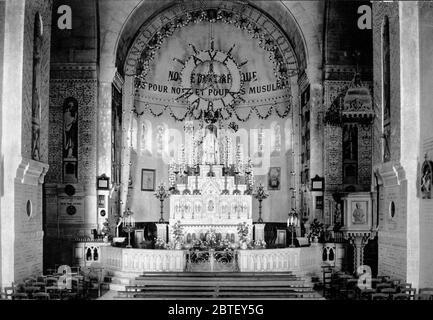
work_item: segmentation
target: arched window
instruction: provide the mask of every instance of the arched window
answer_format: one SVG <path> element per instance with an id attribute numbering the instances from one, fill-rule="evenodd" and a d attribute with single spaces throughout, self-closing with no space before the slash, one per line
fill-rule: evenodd
<path id="1" fill-rule="evenodd" d="M 42 40 L 43 26 L 42 19 L 39 13 L 35 14 L 34 27 L 33 50 L 33 61 L 32 84 L 32 126 L 31 149 L 31 157 L 33 160 L 40 161 L 40 128 L 41 114 L 40 91 L 40 87 L 41 81 L 40 77 L 41 71 L 41 52 Z"/>
<path id="2" fill-rule="evenodd" d="M 389 20 L 387 16 L 385 16 L 383 24 L 382 35 L 382 97 L 383 119 L 383 161 L 386 162 L 391 160 L 391 154 L 390 150 L 391 144 L 391 77 L 390 48 L 390 33 Z"/>

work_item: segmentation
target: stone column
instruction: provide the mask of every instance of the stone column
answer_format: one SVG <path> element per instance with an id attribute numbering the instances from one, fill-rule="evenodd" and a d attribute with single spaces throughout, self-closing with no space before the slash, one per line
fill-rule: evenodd
<path id="1" fill-rule="evenodd" d="M 0 160 L 2 161 L 1 172 L 3 186 L 0 213 L 0 242 L 1 246 L 0 255 L 0 287 L 10 286 L 15 278 L 15 205 L 19 200 L 15 189 L 16 175 L 21 162 L 22 147 L 23 105 L 23 95 L 24 45 L 25 23 L 25 0 L 18 0 L 14 1 L 6 1 L 4 29 L 4 58 L 2 67 L 3 73 L 1 104 L 1 121 L 0 130 L 2 130 L 1 139 L 2 137 Z"/>
<path id="2" fill-rule="evenodd" d="M 310 138 L 310 179 L 316 176 L 323 177 L 324 175 L 323 165 L 324 161 L 323 138 L 324 134 L 323 123 L 323 91 L 321 83 L 316 82 L 312 82 L 310 86 Z M 313 207 L 310 207 L 311 219 L 315 217 L 321 217 L 323 210 L 316 210 L 315 203 L 316 196 L 323 196 L 323 192 L 319 191 L 315 191 L 310 193 L 312 198 L 310 204 Z"/>
<path id="3" fill-rule="evenodd" d="M 108 82 L 99 82 L 99 99 L 97 116 L 98 118 L 98 130 L 97 134 L 98 144 L 97 156 L 98 158 L 97 175 L 99 176 L 103 174 L 111 178 L 111 142 L 112 108 L 111 104 L 112 94 L 112 84 Z"/>
<path id="4" fill-rule="evenodd" d="M 122 139 L 121 162 L 121 175 L 120 198 L 121 203 L 120 206 L 120 214 L 122 214 L 126 209 L 127 204 L 128 188 L 130 165 L 129 166 L 131 153 L 130 146 L 130 133 L 132 122 L 132 113 L 134 97 L 134 76 L 126 76 L 123 90 L 122 111 Z"/>
<path id="5" fill-rule="evenodd" d="M 398 3 L 399 7 L 400 37 L 400 92 L 401 102 L 400 106 L 401 154 L 401 165 L 404 169 L 404 179 L 400 182 L 407 195 L 406 204 L 407 223 L 407 277 L 406 281 L 412 283 L 413 287 L 419 287 L 421 269 L 420 266 L 420 248 L 422 245 L 420 242 L 420 200 L 417 196 L 417 177 L 418 159 L 421 141 L 420 140 L 420 63 L 419 59 L 420 55 L 419 40 L 419 2 L 409 2 L 403 1 Z"/>

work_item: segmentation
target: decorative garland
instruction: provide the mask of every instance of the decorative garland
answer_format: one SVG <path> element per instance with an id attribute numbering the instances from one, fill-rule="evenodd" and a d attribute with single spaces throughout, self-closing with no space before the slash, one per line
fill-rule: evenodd
<path id="1" fill-rule="evenodd" d="M 225 118 L 221 111 L 220 115 L 220 119 L 226 121 L 232 118 L 234 114 L 239 122 L 246 122 L 252 117 L 253 111 L 260 120 L 265 120 L 269 118 L 274 113 L 280 118 L 286 118 L 289 114 L 291 109 L 290 106 L 286 107 L 283 113 L 279 112 L 276 103 L 270 106 L 265 115 L 261 114 L 257 106 L 252 106 L 249 110 L 247 116 L 243 118 L 239 116 L 238 111 L 233 105 L 231 109 L 222 110 L 228 114 Z M 167 109 L 170 115 L 175 121 L 179 122 L 183 122 L 188 118 L 191 120 L 202 120 L 204 111 L 199 109 L 199 115 L 194 115 L 194 108 L 188 107 L 183 115 L 179 117 L 174 113 L 171 106 L 166 105 L 162 106 L 162 110 L 158 113 L 154 112 L 149 104 L 145 102 L 143 112 L 138 113 L 135 107 L 132 112 L 138 117 L 142 116 L 146 111 L 150 113 L 153 117 L 158 118 L 162 116 Z"/>
<path id="2" fill-rule="evenodd" d="M 169 22 L 161 27 L 149 41 L 146 48 L 142 52 L 137 68 L 135 84 L 136 88 L 143 88 L 146 83 L 145 79 L 150 69 L 150 64 L 156 56 L 156 52 L 161 48 L 162 43 L 178 29 L 193 23 L 198 23 L 203 21 L 207 21 L 213 23 L 219 21 L 236 26 L 238 28 L 244 30 L 251 34 L 253 39 L 259 39 L 259 47 L 271 53 L 270 59 L 274 66 L 274 73 L 278 80 L 286 80 L 296 74 L 297 70 L 288 68 L 285 63 L 283 55 L 272 37 L 263 30 L 253 21 L 249 21 L 247 18 L 233 12 L 222 9 L 208 9 L 184 13 L 186 14 Z"/>

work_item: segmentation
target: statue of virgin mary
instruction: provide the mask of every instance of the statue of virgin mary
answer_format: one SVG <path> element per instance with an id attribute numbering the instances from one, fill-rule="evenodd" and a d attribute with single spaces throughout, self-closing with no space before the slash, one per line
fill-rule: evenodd
<path id="1" fill-rule="evenodd" d="M 204 139 L 203 140 L 203 164 L 210 165 L 218 164 L 219 154 L 219 145 L 217 137 L 217 128 L 214 124 L 210 124 L 206 126 Z"/>

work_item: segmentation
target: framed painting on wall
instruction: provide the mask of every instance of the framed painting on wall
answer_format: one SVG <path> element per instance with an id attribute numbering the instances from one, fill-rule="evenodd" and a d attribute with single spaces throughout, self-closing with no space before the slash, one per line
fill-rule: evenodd
<path id="1" fill-rule="evenodd" d="M 144 191 L 155 191 L 155 170 L 153 169 L 142 169 L 141 180 L 141 190 Z"/>
<path id="2" fill-rule="evenodd" d="M 281 178 L 281 168 L 279 167 L 271 167 L 269 168 L 268 177 L 268 190 L 280 190 Z"/>

